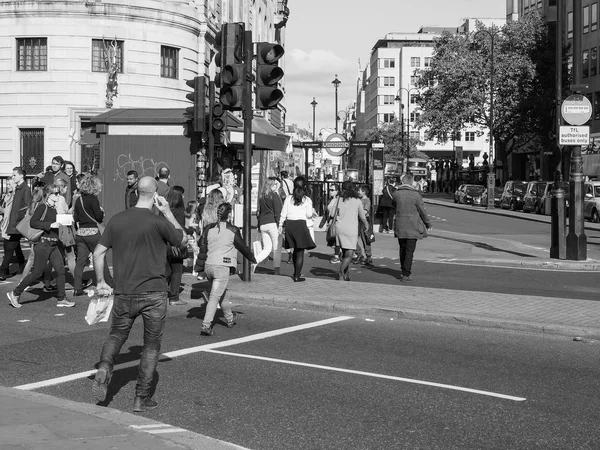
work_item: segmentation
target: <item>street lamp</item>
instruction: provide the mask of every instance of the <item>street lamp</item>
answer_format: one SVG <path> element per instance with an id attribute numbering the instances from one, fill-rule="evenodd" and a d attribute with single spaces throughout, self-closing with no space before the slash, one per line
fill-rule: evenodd
<path id="1" fill-rule="evenodd" d="M 313 111 L 313 126 L 312 139 L 314 142 L 315 138 L 315 110 L 318 103 L 316 102 L 315 97 L 313 97 L 313 101 L 310 104 L 312 105 Z"/>
<path id="2" fill-rule="evenodd" d="M 496 28 L 492 25 L 491 30 L 481 29 L 476 32 L 473 36 L 474 38 L 479 34 L 486 34 L 490 39 L 491 44 L 490 59 L 490 128 L 489 151 L 489 162 L 488 185 L 487 189 L 488 193 L 488 198 L 487 209 L 495 209 L 494 200 L 495 177 L 494 166 L 494 84 L 494 55 L 495 37 L 502 32 L 500 29 Z"/>
<path id="3" fill-rule="evenodd" d="M 400 93 L 404 90 L 407 94 L 407 119 L 406 123 L 407 127 L 406 142 L 406 155 L 405 160 L 403 163 L 403 169 L 404 173 L 408 172 L 408 166 L 410 158 L 410 105 L 411 101 L 410 96 L 411 92 L 419 92 L 418 88 L 400 88 L 397 93 L 395 100 L 399 101 L 400 105 L 399 109 L 400 109 L 402 120 L 402 132 L 404 129 L 404 119 L 403 112 L 404 106 Z"/>
<path id="4" fill-rule="evenodd" d="M 333 85 L 334 83 L 335 89 L 335 112 L 336 110 L 335 119 L 335 132 L 338 133 L 338 121 L 339 119 L 337 114 L 338 108 L 338 87 L 341 83 L 341 81 L 337 78 L 339 74 L 335 74 L 335 78 L 332 82 Z"/>

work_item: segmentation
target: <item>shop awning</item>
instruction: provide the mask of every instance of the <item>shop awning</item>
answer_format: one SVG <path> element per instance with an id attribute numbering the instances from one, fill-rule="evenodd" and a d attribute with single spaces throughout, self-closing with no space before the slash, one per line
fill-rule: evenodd
<path id="1" fill-rule="evenodd" d="M 269 121 L 261 117 L 254 117 L 252 124 L 252 143 L 255 149 L 260 150 L 265 150 L 286 151 L 290 137 L 271 125 Z M 230 142 L 233 144 L 244 144 L 243 133 L 243 124 L 241 127 L 229 128 L 230 132 Z"/>

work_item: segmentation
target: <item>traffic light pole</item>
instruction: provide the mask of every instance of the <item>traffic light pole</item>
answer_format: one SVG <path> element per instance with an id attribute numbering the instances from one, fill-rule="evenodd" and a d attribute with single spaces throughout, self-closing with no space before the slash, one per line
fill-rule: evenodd
<path id="1" fill-rule="evenodd" d="M 208 131 L 208 155 L 207 153 L 209 171 L 206 175 L 208 182 L 212 176 L 214 172 L 214 157 L 215 139 L 213 127 L 213 110 L 215 102 L 215 82 L 210 80 L 209 85 L 209 108 Z"/>
<path id="2" fill-rule="evenodd" d="M 244 62 L 245 64 L 244 77 L 243 110 L 244 130 L 244 160 L 243 183 L 243 235 L 245 243 L 252 249 L 251 240 L 251 171 L 252 159 L 251 155 L 252 149 L 252 125 L 253 117 L 252 94 L 253 83 L 252 78 L 253 46 L 251 31 L 245 31 L 244 36 Z M 244 258 L 242 279 L 246 282 L 251 282 L 251 264 L 249 260 Z"/>

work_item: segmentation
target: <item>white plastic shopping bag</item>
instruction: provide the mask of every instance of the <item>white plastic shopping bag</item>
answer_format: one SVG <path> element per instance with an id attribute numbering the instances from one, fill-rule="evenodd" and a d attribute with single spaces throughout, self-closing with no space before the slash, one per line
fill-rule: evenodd
<path id="1" fill-rule="evenodd" d="M 107 322 L 110 316 L 114 300 L 114 295 L 108 296 L 98 296 L 91 298 L 85 318 L 87 323 L 90 325 L 96 324 L 102 322 Z"/>

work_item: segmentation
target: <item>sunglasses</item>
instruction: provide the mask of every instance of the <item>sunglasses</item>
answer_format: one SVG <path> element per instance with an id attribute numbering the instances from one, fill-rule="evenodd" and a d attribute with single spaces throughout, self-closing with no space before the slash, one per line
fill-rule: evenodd
<path id="1" fill-rule="evenodd" d="M 329 189 L 329 192 L 337 192 L 337 190 L 335 189 Z"/>

